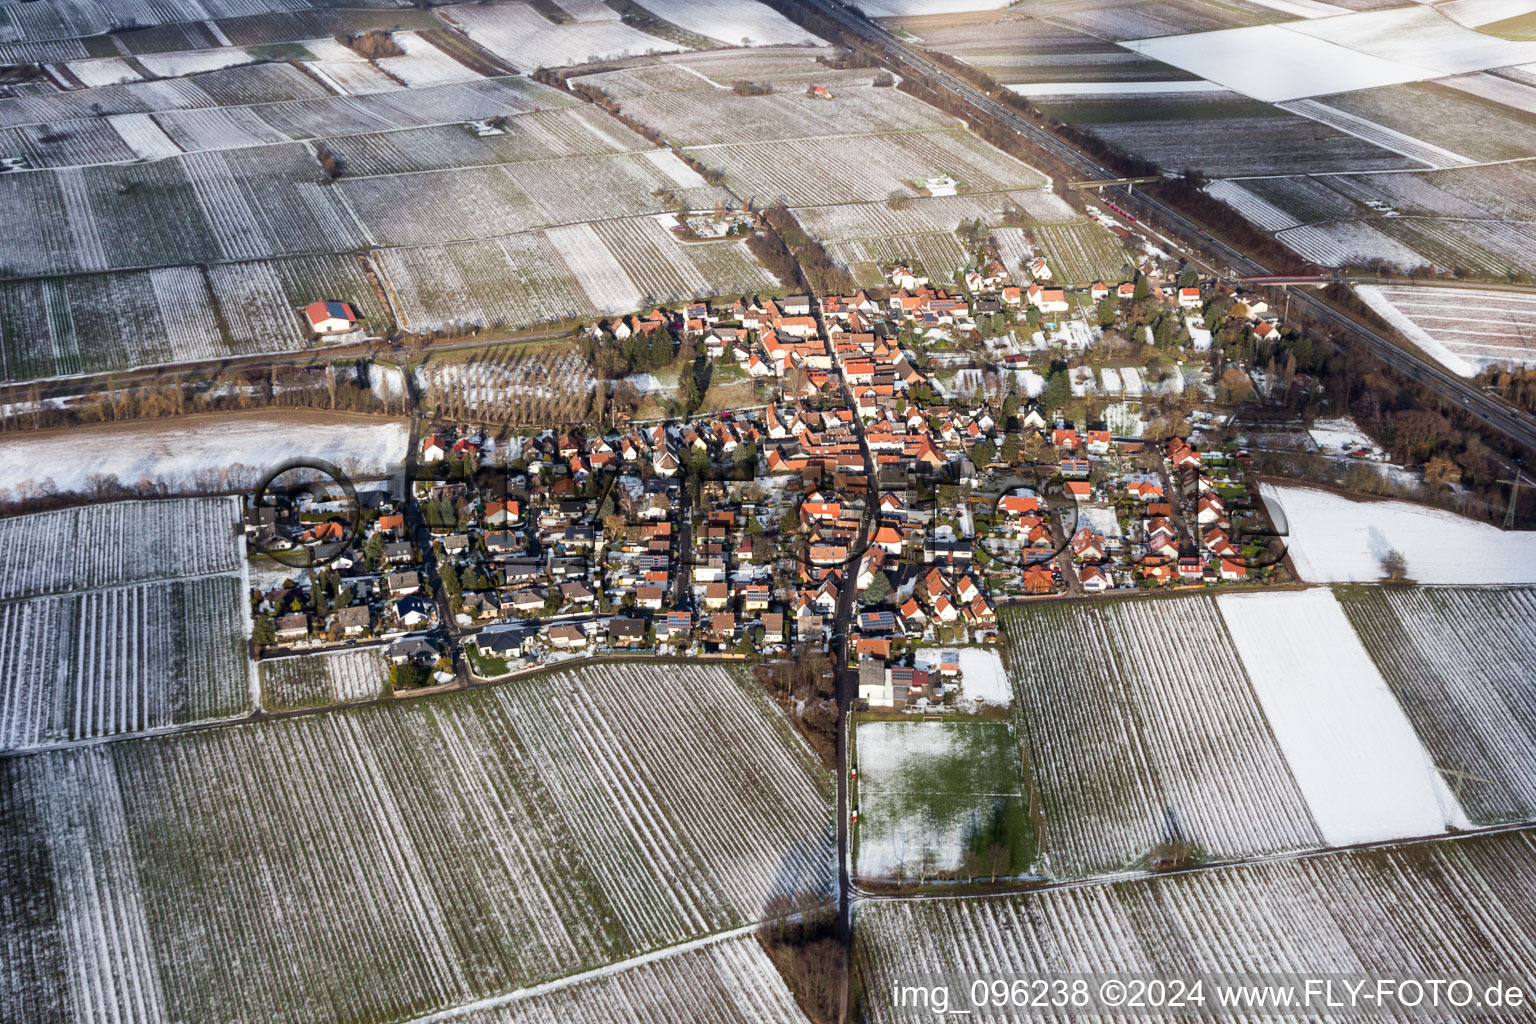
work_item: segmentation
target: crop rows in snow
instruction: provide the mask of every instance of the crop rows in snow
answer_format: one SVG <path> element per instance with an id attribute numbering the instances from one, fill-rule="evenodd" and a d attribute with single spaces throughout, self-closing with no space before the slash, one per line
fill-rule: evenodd
<path id="1" fill-rule="evenodd" d="M 576 351 L 551 352 L 541 349 L 531 356 L 527 349 L 511 350 L 495 349 L 474 360 L 425 364 L 414 371 L 424 403 L 432 409 L 463 408 L 468 413 L 496 420 L 522 421 L 548 412 L 547 418 L 576 422 L 584 411 L 594 383 L 588 365 Z"/>
<path id="2" fill-rule="evenodd" d="M 458 6 L 443 16 L 477 43 L 529 74 L 539 67 L 558 67 L 639 54 L 687 49 L 674 42 L 647 34 L 619 21 L 566 22 L 557 26 L 525 3 L 511 3 L 494 7 Z"/>
<path id="3" fill-rule="evenodd" d="M 393 319 L 368 278 L 361 257 L 345 254 L 214 265 L 206 273 L 194 265 L 0 283 L 0 379 L 22 380 L 302 348 L 307 344 L 298 308 L 318 299 L 349 300 L 364 318 L 364 327 L 377 335 L 386 332 Z"/>
<path id="4" fill-rule="evenodd" d="M 119 735 L 240 714 L 250 707 L 240 579 L 232 575 L 108 588 L 35 598 L 0 605 L 0 749 L 30 748 L 61 741 Z"/>
<path id="5" fill-rule="evenodd" d="M 1418 734 L 1453 791 L 1459 791 L 1461 806 L 1476 824 L 1536 819 L 1536 695 L 1529 682 L 1536 677 L 1536 590 L 1525 588 L 1430 588 L 1403 589 L 1369 588 L 1339 595 L 1346 614 Z"/>
<path id="6" fill-rule="evenodd" d="M 1009 641 L 1009 671 L 1019 694 L 1018 713 L 1031 768 L 1041 794 L 1044 823 L 1040 849 L 1047 873 L 1064 878 L 1104 873 L 1134 864 L 1158 844 L 1179 838 L 1213 857 L 1321 846 L 1322 841 L 1212 602 L 1202 598 L 1180 601 L 1175 612 L 1162 602 L 1126 602 L 1082 608 L 1043 606 L 1007 610 L 1002 618 Z"/>
<path id="7" fill-rule="evenodd" d="M 858 284 L 866 286 L 880 283 L 882 277 L 882 267 L 897 263 L 912 263 L 934 282 L 949 281 L 955 270 L 965 267 L 971 259 L 952 232 L 935 233 L 913 234 L 843 240 L 826 243 L 825 247 L 832 258 L 849 269 Z"/>
<path id="8" fill-rule="evenodd" d="M 1425 219 L 1402 217 L 1383 221 L 1383 230 L 1392 235 L 1404 248 L 1408 248 L 1436 267 L 1447 269 L 1469 271 L 1478 276 L 1499 277 L 1514 273 L 1525 273 L 1536 264 L 1536 228 L 1530 223 L 1505 223 L 1488 219 L 1462 220 L 1443 218 Z"/>
<path id="9" fill-rule="evenodd" d="M 604 972 L 491 1007 L 466 1010 L 449 1016 L 451 1024 L 542 1024 L 553 1020 L 571 1024 L 808 1024 L 785 982 L 754 936 L 741 936 L 670 954 L 642 964 Z"/>
<path id="10" fill-rule="evenodd" d="M 969 995 L 969 979 L 1132 973 L 1163 979 L 1200 973 L 1301 978 L 1341 974 L 1368 978 L 1401 976 L 1410 965 L 1425 965 L 1426 977 L 1527 976 L 1536 962 L 1536 905 L 1527 897 L 1536 854 L 1531 832 L 1520 832 L 1216 870 L 1117 885 L 1098 885 L 1001 899 L 890 901 L 860 904 L 856 917 L 856 952 L 868 992 L 887 994 L 868 1001 L 874 1022 L 913 1021 L 912 1011 L 895 1009 L 889 996 L 892 985 L 947 972 L 957 997 Z M 1022 1009 L 1014 1013 L 987 1012 L 983 1020 L 1003 1021 L 1088 1019 L 1079 1012 L 1048 1016 Z M 1405 1022 L 1424 1018 L 1422 1009 L 1381 1017 Z M 1155 1013 L 1125 1019 L 1182 1019 L 1182 1015 Z M 1445 1019 L 1476 1020 L 1478 1014 L 1457 1011 Z M 1206 1011 L 1214 1011 L 1214 991 L 1206 986 Z M 1227 1011 L 1209 1019 L 1254 1019 Z"/>
<path id="11" fill-rule="evenodd" d="M 389 695 L 388 663 L 380 648 L 371 647 L 263 660 L 258 664 L 262 707 L 271 710 L 317 706 L 364 701 Z"/>
<path id="12" fill-rule="evenodd" d="M 990 224 L 1000 223 L 1003 210 L 1013 207 L 1023 210 L 1027 216 L 1047 220 L 1075 220 L 1078 215 L 1046 191 L 1018 191 L 1011 193 L 910 198 L 895 209 L 887 201 L 797 209 L 793 211 L 803 227 L 824 241 L 829 241 L 906 234 L 954 231 L 962 221 L 980 219 Z"/>
<path id="13" fill-rule="evenodd" d="M 381 250 L 377 255 L 377 264 L 387 280 L 403 326 L 413 330 L 431 330 L 453 325 L 516 327 L 554 320 L 595 316 L 597 311 L 574 275 L 567 270 L 561 252 L 539 231 L 458 244 Z"/>
<path id="14" fill-rule="evenodd" d="M 643 295 L 645 305 L 719 294 L 746 294 L 777 287 L 777 281 L 756 260 L 741 241 L 680 244 L 654 217 L 601 222 L 595 226 L 596 232 Z"/>
<path id="15" fill-rule="evenodd" d="M 0 1018 L 23 1019 L 38 1000 L 57 999 L 60 1018 L 303 1021 L 318 1019 L 400 1020 L 495 995 L 760 918 L 778 892 L 829 894 L 835 849 L 829 780 L 767 702 L 719 668 L 613 665 L 510 687 L 100 745 L 0 762 L 0 899 L 28 910 L 0 916 L 0 941 L 12 953 L 0 980 Z M 127 869 L 118 885 L 98 880 L 121 865 Z M 134 943 L 110 936 L 132 921 Z M 45 901 L 32 894 L 63 891 L 71 898 Z M 35 984 L 48 977 L 69 979 L 65 986 Z"/>
<path id="16" fill-rule="evenodd" d="M 1354 264 L 1370 264 L 1382 262 L 1404 268 L 1411 268 L 1425 264 L 1424 256 L 1395 239 L 1385 229 L 1396 221 L 1381 220 L 1382 229 L 1364 221 L 1346 221 L 1303 225 L 1280 231 L 1276 237 L 1302 256 L 1321 265 L 1336 267 Z"/>
<path id="17" fill-rule="evenodd" d="M 242 547 L 236 530 L 240 521 L 240 499 L 228 497 L 116 502 L 34 513 L 23 517 L 0 519 L 0 600 L 168 578 L 239 571 Z"/>
<path id="18" fill-rule="evenodd" d="M 1032 229 L 1036 241 L 1043 252 L 1054 274 L 1054 280 L 1067 284 L 1085 285 L 1097 281 L 1112 283 L 1128 279 L 1130 272 L 1127 253 L 1114 235 L 1095 220 L 1063 225 L 1042 225 Z"/>
<path id="19" fill-rule="evenodd" d="M 784 201 L 792 207 L 883 200 L 893 192 L 916 195 L 908 182 L 943 175 L 953 176 L 966 191 L 1002 191 L 1034 188 L 1044 183 L 1039 173 L 966 133 L 937 131 L 836 138 L 798 138 L 783 142 L 711 145 L 692 148 L 690 154 L 708 167 L 725 171 L 729 185 L 737 194 L 755 197 L 761 202 Z"/>

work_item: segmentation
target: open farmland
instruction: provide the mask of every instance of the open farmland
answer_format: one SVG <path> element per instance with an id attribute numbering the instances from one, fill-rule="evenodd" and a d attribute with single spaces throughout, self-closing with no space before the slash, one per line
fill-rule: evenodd
<path id="1" fill-rule="evenodd" d="M 1096 221 L 1089 220 L 1065 225 L 1041 225 L 1030 229 L 1038 246 L 1046 257 L 1054 275 L 1053 280 L 1069 285 L 1084 285 L 1098 281 L 1114 284 L 1131 278 L 1133 269 L 1132 259 L 1116 237 Z"/>
<path id="2" fill-rule="evenodd" d="M 33 598 L 0 606 L 0 677 L 0 749 L 31 748 L 56 742 L 163 729 L 174 725 L 238 715 L 250 710 L 242 587 L 238 574 L 187 580 L 175 580 Z"/>
<path id="3" fill-rule="evenodd" d="M 859 877 L 911 879 L 938 872 L 1011 875 L 1028 871 L 1034 852 L 1017 742 L 1009 722 L 911 721 L 860 721 L 856 728 L 859 818 L 855 837 L 855 862 Z"/>
<path id="4" fill-rule="evenodd" d="M 1287 593 L 1222 595 L 1216 603 L 1278 744 L 1324 838 L 1334 846 L 1432 834 L 1470 825 L 1399 704 L 1384 684 L 1331 591 L 1312 589 Z"/>
<path id="5" fill-rule="evenodd" d="M 754 0 L 648 0 L 645 9 L 671 24 L 731 46 L 749 45 L 820 44 L 821 40 L 774 10 Z"/>
<path id="6" fill-rule="evenodd" d="M 1026 759 L 1041 794 L 1040 871 L 1064 879 L 1113 871 L 1140 863 L 1160 844 L 1181 841 L 1208 857 L 1319 847 L 1323 842 L 1211 600 L 1180 600 L 1173 611 L 1164 602 L 1124 601 L 1005 609 L 1001 618 L 1008 641 L 1009 672 L 1019 696 L 1015 704 Z"/>
<path id="7" fill-rule="evenodd" d="M 808 1020 L 756 938 L 749 935 L 685 946 L 678 952 L 668 952 L 613 969 L 602 969 L 489 1001 L 489 1005 L 454 1012 L 437 1018 L 445 1024 L 538 1024 L 554 1020 L 571 1024 L 778 1024 L 808 1024 Z"/>
<path id="8" fill-rule="evenodd" d="M 1532 325 L 1536 310 L 1536 297 L 1493 291 L 1392 286 L 1359 286 L 1356 291 L 1362 299 L 1428 354 L 1453 371 L 1469 377 L 1489 366 L 1536 366 L 1536 329 Z"/>
<path id="9" fill-rule="evenodd" d="M 462 30 L 474 41 L 528 74 L 540 67 L 557 67 L 647 53 L 687 49 L 674 42 L 642 32 L 616 20 L 574 21 L 556 25 L 525 3 L 511 0 L 487 5 L 457 5 L 439 10 L 444 19 Z"/>
<path id="10" fill-rule="evenodd" d="M 779 896 L 825 900 L 830 893 L 834 848 L 830 781 L 764 697 L 719 668 L 673 666 L 664 679 L 688 715 L 657 714 L 634 697 L 664 678 L 656 668 L 616 663 L 505 687 L 0 760 L 0 868 L 10 909 L 0 927 L 14 959 L 0 980 L 0 1015 L 7 1017 L 141 1015 L 154 1019 L 405 1019 L 500 994 L 754 920 Z"/>
<path id="11" fill-rule="evenodd" d="M 547 347 L 511 349 L 501 345 L 464 360 L 428 362 L 414 371 L 425 406 L 445 414 L 511 423 L 584 422 L 591 413 L 594 391 L 591 369 L 577 351 L 567 348 Z"/>
<path id="12" fill-rule="evenodd" d="M 0 519 L 0 600 L 149 581 L 170 576 L 190 577 L 239 571 L 244 545 L 236 530 L 241 518 L 239 497 L 101 503 Z"/>
<path id="13" fill-rule="evenodd" d="M 1272 110 L 1269 114 L 1181 120 L 1153 118 L 1094 123 L 1090 129 L 1105 140 L 1169 172 L 1193 167 L 1212 177 L 1281 173 L 1311 173 L 1389 169 L 1417 166 L 1414 161 L 1364 140 L 1304 118 Z M 1263 146 L 1234 144 L 1235 139 L 1265 139 Z M 1136 101 L 1138 105 L 1156 102 L 1156 97 L 1142 97 Z"/>
<path id="14" fill-rule="evenodd" d="M 1536 125 L 1528 114 L 1429 81 L 1340 94 L 1327 97 L 1327 105 L 1463 156 L 1464 162 L 1514 159 L 1529 156 L 1536 143 Z"/>
<path id="15" fill-rule="evenodd" d="M 388 681 L 389 664 L 380 648 L 365 648 L 262 660 L 258 665 L 262 708 L 266 710 L 279 710 L 365 701 L 387 696 L 391 690 Z"/>
<path id="16" fill-rule="evenodd" d="M 357 479 L 383 475 L 403 464 L 408 434 L 404 422 L 293 411 L 276 416 L 225 414 L 178 417 L 174 420 L 88 426 L 9 437 L 0 445 L 0 493 L 19 498 L 53 486 L 62 491 L 88 492 L 95 477 L 114 478 L 125 486 L 144 486 L 151 493 L 182 490 L 209 492 L 243 490 L 254 486 L 269 469 L 289 458 L 310 457 L 328 460 Z"/>
<path id="17" fill-rule="evenodd" d="M 1311 582 L 1375 582 L 1386 575 L 1382 560 L 1395 551 L 1404 557 L 1407 578 L 1425 584 L 1536 584 L 1536 535 L 1520 532 L 1507 533 L 1492 525 L 1435 508 L 1396 501 L 1356 501 L 1319 489 L 1262 483 L 1259 491 L 1266 505 L 1277 503 L 1288 525 L 1287 547 L 1299 577 Z"/>
<path id="18" fill-rule="evenodd" d="M 1536 846 L 1529 831 L 1199 872 L 1180 876 L 992 899 L 871 902 L 858 906 L 856 957 L 863 970 L 872 1021 L 895 1023 L 919 1018 L 890 1004 L 891 986 L 947 975 L 956 1005 L 965 1008 L 971 978 L 1023 978 L 1101 974 L 1161 978 L 1243 973 L 1248 980 L 1334 976 L 1398 977 L 1412 965 L 1431 965 L 1434 977 L 1527 976 L 1536 963 L 1536 909 L 1528 898 L 1528 877 L 1536 867 Z M 1037 1011 L 1022 1009 L 1015 1014 L 987 1011 L 984 1019 L 998 1021 L 1039 1020 Z M 1202 1015 L 1221 1022 L 1253 1017 L 1207 1009 Z M 1477 1020 L 1479 1013 L 1440 1010 L 1445 1020 Z M 1137 1016 L 1147 1020 L 1181 1019 L 1183 1012 Z"/>
<path id="19" fill-rule="evenodd" d="M 1536 819 L 1536 698 L 1529 681 L 1536 676 L 1536 593 L 1528 588 L 1369 588 L 1341 589 L 1339 596 L 1343 609 L 1468 816 L 1478 824 Z"/>

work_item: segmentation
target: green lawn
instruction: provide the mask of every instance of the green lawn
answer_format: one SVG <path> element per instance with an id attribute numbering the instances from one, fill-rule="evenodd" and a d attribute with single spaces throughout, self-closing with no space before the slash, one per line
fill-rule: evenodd
<path id="1" fill-rule="evenodd" d="M 509 673 L 512 669 L 507 659 L 485 656 L 480 653 L 476 644 L 467 642 L 464 646 L 466 656 L 470 663 L 473 673 L 482 678 L 495 678 Z"/>
<path id="2" fill-rule="evenodd" d="M 924 876 L 966 877 L 1021 874 L 1029 871 L 1035 855 L 1035 840 L 1030 824 L 1020 751 L 1011 722 L 946 718 L 941 721 L 870 716 L 857 719 L 854 734 L 857 780 L 854 800 L 860 816 L 854 835 L 855 872 L 861 877 L 918 880 Z"/>

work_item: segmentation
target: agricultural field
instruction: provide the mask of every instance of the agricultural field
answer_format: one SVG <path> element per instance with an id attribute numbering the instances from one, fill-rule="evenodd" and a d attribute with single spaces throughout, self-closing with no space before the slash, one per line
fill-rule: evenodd
<path id="1" fill-rule="evenodd" d="M 442 18 L 462 31 L 474 41 L 528 74 L 540 67 L 558 67 L 629 56 L 686 49 L 677 43 L 639 31 L 615 19 L 592 21 L 577 20 L 556 25 L 525 3 L 511 0 L 490 5 L 457 5 L 437 11 Z"/>
<path id="2" fill-rule="evenodd" d="M 1529 588 L 1405 588 L 1361 587 L 1338 589 L 1339 603 L 1469 819 L 1480 825 L 1536 818 L 1536 768 L 1531 737 L 1536 734 L 1536 704 L 1527 681 L 1536 676 L 1536 635 L 1536 594 Z"/>
<path id="3" fill-rule="evenodd" d="M 1461 156 L 1461 163 L 1514 159 L 1529 156 L 1536 144 L 1536 128 L 1528 114 L 1429 81 L 1327 96 L 1327 105 Z"/>
<path id="4" fill-rule="evenodd" d="M 405 422 L 289 410 L 277 416 L 228 414 L 177 417 L 173 422 L 146 420 L 127 425 L 107 424 L 31 433 L 8 440 L 0 449 L 0 495 L 19 497 L 52 487 L 60 491 L 88 493 L 97 477 L 113 478 L 128 486 L 142 486 L 154 492 L 192 491 L 211 494 L 252 488 L 270 468 L 290 458 L 309 457 L 328 460 L 356 479 L 386 475 L 404 463 L 408 432 Z"/>
<path id="5" fill-rule="evenodd" d="M 182 578 L 238 572 L 243 560 L 243 542 L 236 530 L 241 520 L 241 499 L 234 497 L 100 503 L 0 519 L 0 600 L 139 583 L 174 576 Z"/>
<path id="6" fill-rule="evenodd" d="M 1327 588 L 1275 594 L 1227 594 L 1216 599 L 1224 622 L 1275 737 L 1321 833 L 1331 846 L 1430 835 L 1470 824 L 1390 690 L 1384 684 L 1336 598 Z"/>
<path id="7" fill-rule="evenodd" d="M 767 6 L 754 0 L 649 0 L 644 9 L 672 24 L 730 46 L 818 45 L 824 42 Z"/>
<path id="8" fill-rule="evenodd" d="M 464 359 L 425 363 L 414 371 L 424 405 L 445 415 L 512 423 L 582 422 L 590 413 L 595 389 L 590 367 L 576 350 L 551 346 L 511 349 L 500 345 Z"/>
<path id="9" fill-rule="evenodd" d="M 830 779 L 762 694 L 718 668 L 616 664 L 424 701 L 394 702 L 0 761 L 0 871 L 9 908 L 1 928 L 14 957 L 0 981 L 0 1017 L 97 1017 L 135 1013 L 153 1019 L 408 1019 L 496 996 L 760 919 L 778 897 L 823 901 L 830 897 L 835 847 Z M 663 678 L 687 715 L 668 715 L 634 700 Z M 759 961 L 743 982 L 764 989 Z M 510 1001 L 477 1019 L 502 1020 Z M 782 1008 L 782 989 L 761 996 Z"/>
<path id="10" fill-rule="evenodd" d="M 252 708 L 244 623 L 244 596 L 238 574 L 173 580 L 33 598 L 0 605 L 0 671 L 7 682 L 0 689 L 0 750 L 34 748 L 60 742 L 134 733 L 243 714 Z"/>
<path id="11" fill-rule="evenodd" d="M 1112 284 L 1132 279 L 1134 266 L 1133 258 L 1120 243 L 1117 237 L 1096 221 L 1089 220 L 1063 225 L 1040 225 L 1031 229 L 1035 242 L 1046 258 L 1053 272 L 1053 281 L 1068 285 L 1085 285 L 1098 281 Z"/>
<path id="12" fill-rule="evenodd" d="M 1536 330 L 1531 327 L 1536 310 L 1536 297 L 1502 292 L 1395 286 L 1358 286 L 1357 293 L 1373 309 L 1438 362 L 1457 373 L 1470 377 L 1490 366 L 1536 366 Z"/>
<path id="13" fill-rule="evenodd" d="M 1494 526 L 1439 509 L 1397 501 L 1356 501 L 1319 489 L 1263 483 L 1259 491 L 1273 518 L 1276 504 L 1288 525 L 1287 548 L 1299 576 L 1310 582 L 1374 582 L 1387 576 L 1382 560 L 1394 551 L 1404 558 L 1406 578 L 1422 584 L 1536 584 L 1536 534 L 1505 532 Z"/>
<path id="14" fill-rule="evenodd" d="M 381 648 L 373 647 L 262 660 L 258 665 L 261 705 L 266 710 L 281 710 L 366 701 L 390 695 L 389 664 Z"/>
<path id="15" fill-rule="evenodd" d="M 1324 843 L 1211 600 L 1180 600 L 1176 616 L 1156 601 L 1096 602 L 1092 607 L 1038 606 L 1005 609 L 1000 618 L 1008 640 L 1009 673 L 1017 689 L 1016 718 L 1024 738 L 1024 755 L 1039 789 L 1043 819 L 1038 870 L 1056 879 L 1101 874 L 1141 865 L 1156 846 L 1185 843 L 1201 858 L 1318 847 Z"/>
<path id="16" fill-rule="evenodd" d="M 1525 977 L 1536 962 L 1536 911 L 1528 897 L 1528 876 L 1536 867 L 1536 846 L 1527 831 L 1191 873 L 1177 876 L 990 899 L 866 902 L 857 906 L 855 956 L 863 975 L 872 1022 L 918 1020 L 913 1011 L 892 1006 L 892 985 L 949 978 L 955 1007 L 968 1008 L 969 980 L 1110 974 L 1164 979 L 1240 971 L 1247 977 L 1398 977 L 1408 964 L 1435 964 L 1435 977 L 1468 977 L 1485 974 Z M 990 1013 L 985 1020 L 1039 1020 L 1033 1012 Z M 1473 1020 L 1473 1015 L 1458 1012 L 1445 1019 Z"/>
<path id="17" fill-rule="evenodd" d="M 678 951 L 544 985 L 446 1016 L 449 1024 L 536 1024 L 554 1020 L 574 1024 L 651 1024 L 662 1020 L 675 1024 L 809 1024 L 783 979 L 754 936 L 741 936 L 700 944 L 688 944 Z"/>
<path id="18" fill-rule="evenodd" d="M 1011 723 L 994 721 L 900 721 L 866 720 L 855 723 L 858 818 L 854 840 L 855 873 L 864 878 L 918 878 L 938 872 L 967 874 L 1012 875 L 1029 871 L 1035 851 L 1017 740 Z"/>

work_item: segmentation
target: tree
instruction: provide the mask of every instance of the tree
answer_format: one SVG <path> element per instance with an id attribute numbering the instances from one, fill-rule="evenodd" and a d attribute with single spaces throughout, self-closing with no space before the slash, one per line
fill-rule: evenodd
<path id="1" fill-rule="evenodd" d="M 431 675 L 429 670 L 411 661 L 392 667 L 390 674 L 390 681 L 394 689 L 399 690 L 419 688 L 426 685 L 430 681 Z"/>
<path id="2" fill-rule="evenodd" d="M 1010 434 L 1005 436 L 1001 446 L 1001 459 L 1005 464 L 1012 466 L 1017 464 L 1019 457 L 1019 442 L 1015 435 Z"/>
<path id="3" fill-rule="evenodd" d="M 462 590 L 461 580 L 454 564 L 450 561 L 446 561 L 440 564 L 439 574 L 445 592 L 452 598 L 458 598 Z"/>
<path id="4" fill-rule="evenodd" d="M 795 533 L 800 525 L 798 510 L 792 507 L 785 511 L 780 522 L 780 533 L 786 536 Z"/>
<path id="5" fill-rule="evenodd" d="M 1405 579 L 1407 570 L 1406 561 L 1403 555 L 1397 549 L 1389 549 L 1381 558 L 1382 571 L 1385 578 L 1393 582 L 1399 582 Z"/>
<path id="6" fill-rule="evenodd" d="M 1426 479 L 1432 482 L 1447 486 L 1459 483 L 1463 475 L 1463 470 L 1456 462 L 1442 455 L 1434 455 L 1427 463 L 1424 474 Z"/>
<path id="7" fill-rule="evenodd" d="M 1252 382 L 1244 372 L 1237 366 L 1231 366 L 1220 376 L 1220 384 L 1227 394 L 1229 401 L 1238 402 L 1247 398 L 1252 392 Z"/>
<path id="8" fill-rule="evenodd" d="M 1186 264 L 1180 272 L 1177 281 L 1180 288 L 1194 287 L 1199 283 L 1199 275 L 1197 270 L 1193 264 Z"/>
<path id="9" fill-rule="evenodd" d="M 972 461 L 979 467 L 984 467 L 994 461 L 996 452 L 993 443 L 987 439 L 976 443 L 971 450 Z"/>
<path id="10" fill-rule="evenodd" d="M 383 563 L 385 543 L 382 534 L 375 532 L 368 539 L 364 547 L 364 554 L 370 568 L 376 569 Z"/>
<path id="11" fill-rule="evenodd" d="M 260 614 L 253 619 L 253 625 L 252 640 L 258 647 L 273 644 L 276 640 L 275 628 L 273 618 L 270 614 Z"/>
<path id="12" fill-rule="evenodd" d="M 1047 376 L 1046 381 L 1041 393 L 1041 404 L 1047 410 L 1055 410 L 1063 408 L 1071 397 L 1071 387 L 1067 370 L 1058 367 L 1051 370 Z"/>
<path id="13" fill-rule="evenodd" d="M 1136 278 L 1133 299 L 1138 301 L 1150 297 L 1151 287 L 1150 282 L 1145 275 L 1138 274 Z"/>
<path id="14" fill-rule="evenodd" d="M 864 593 L 864 599 L 867 604 L 876 605 L 884 601 L 889 595 L 892 589 L 890 581 L 884 572 L 876 572 L 869 586 Z"/>
<path id="15" fill-rule="evenodd" d="M 1097 315 L 1101 326 L 1110 326 L 1116 321 L 1119 312 L 1118 303 L 1112 292 L 1097 304 Z"/>

